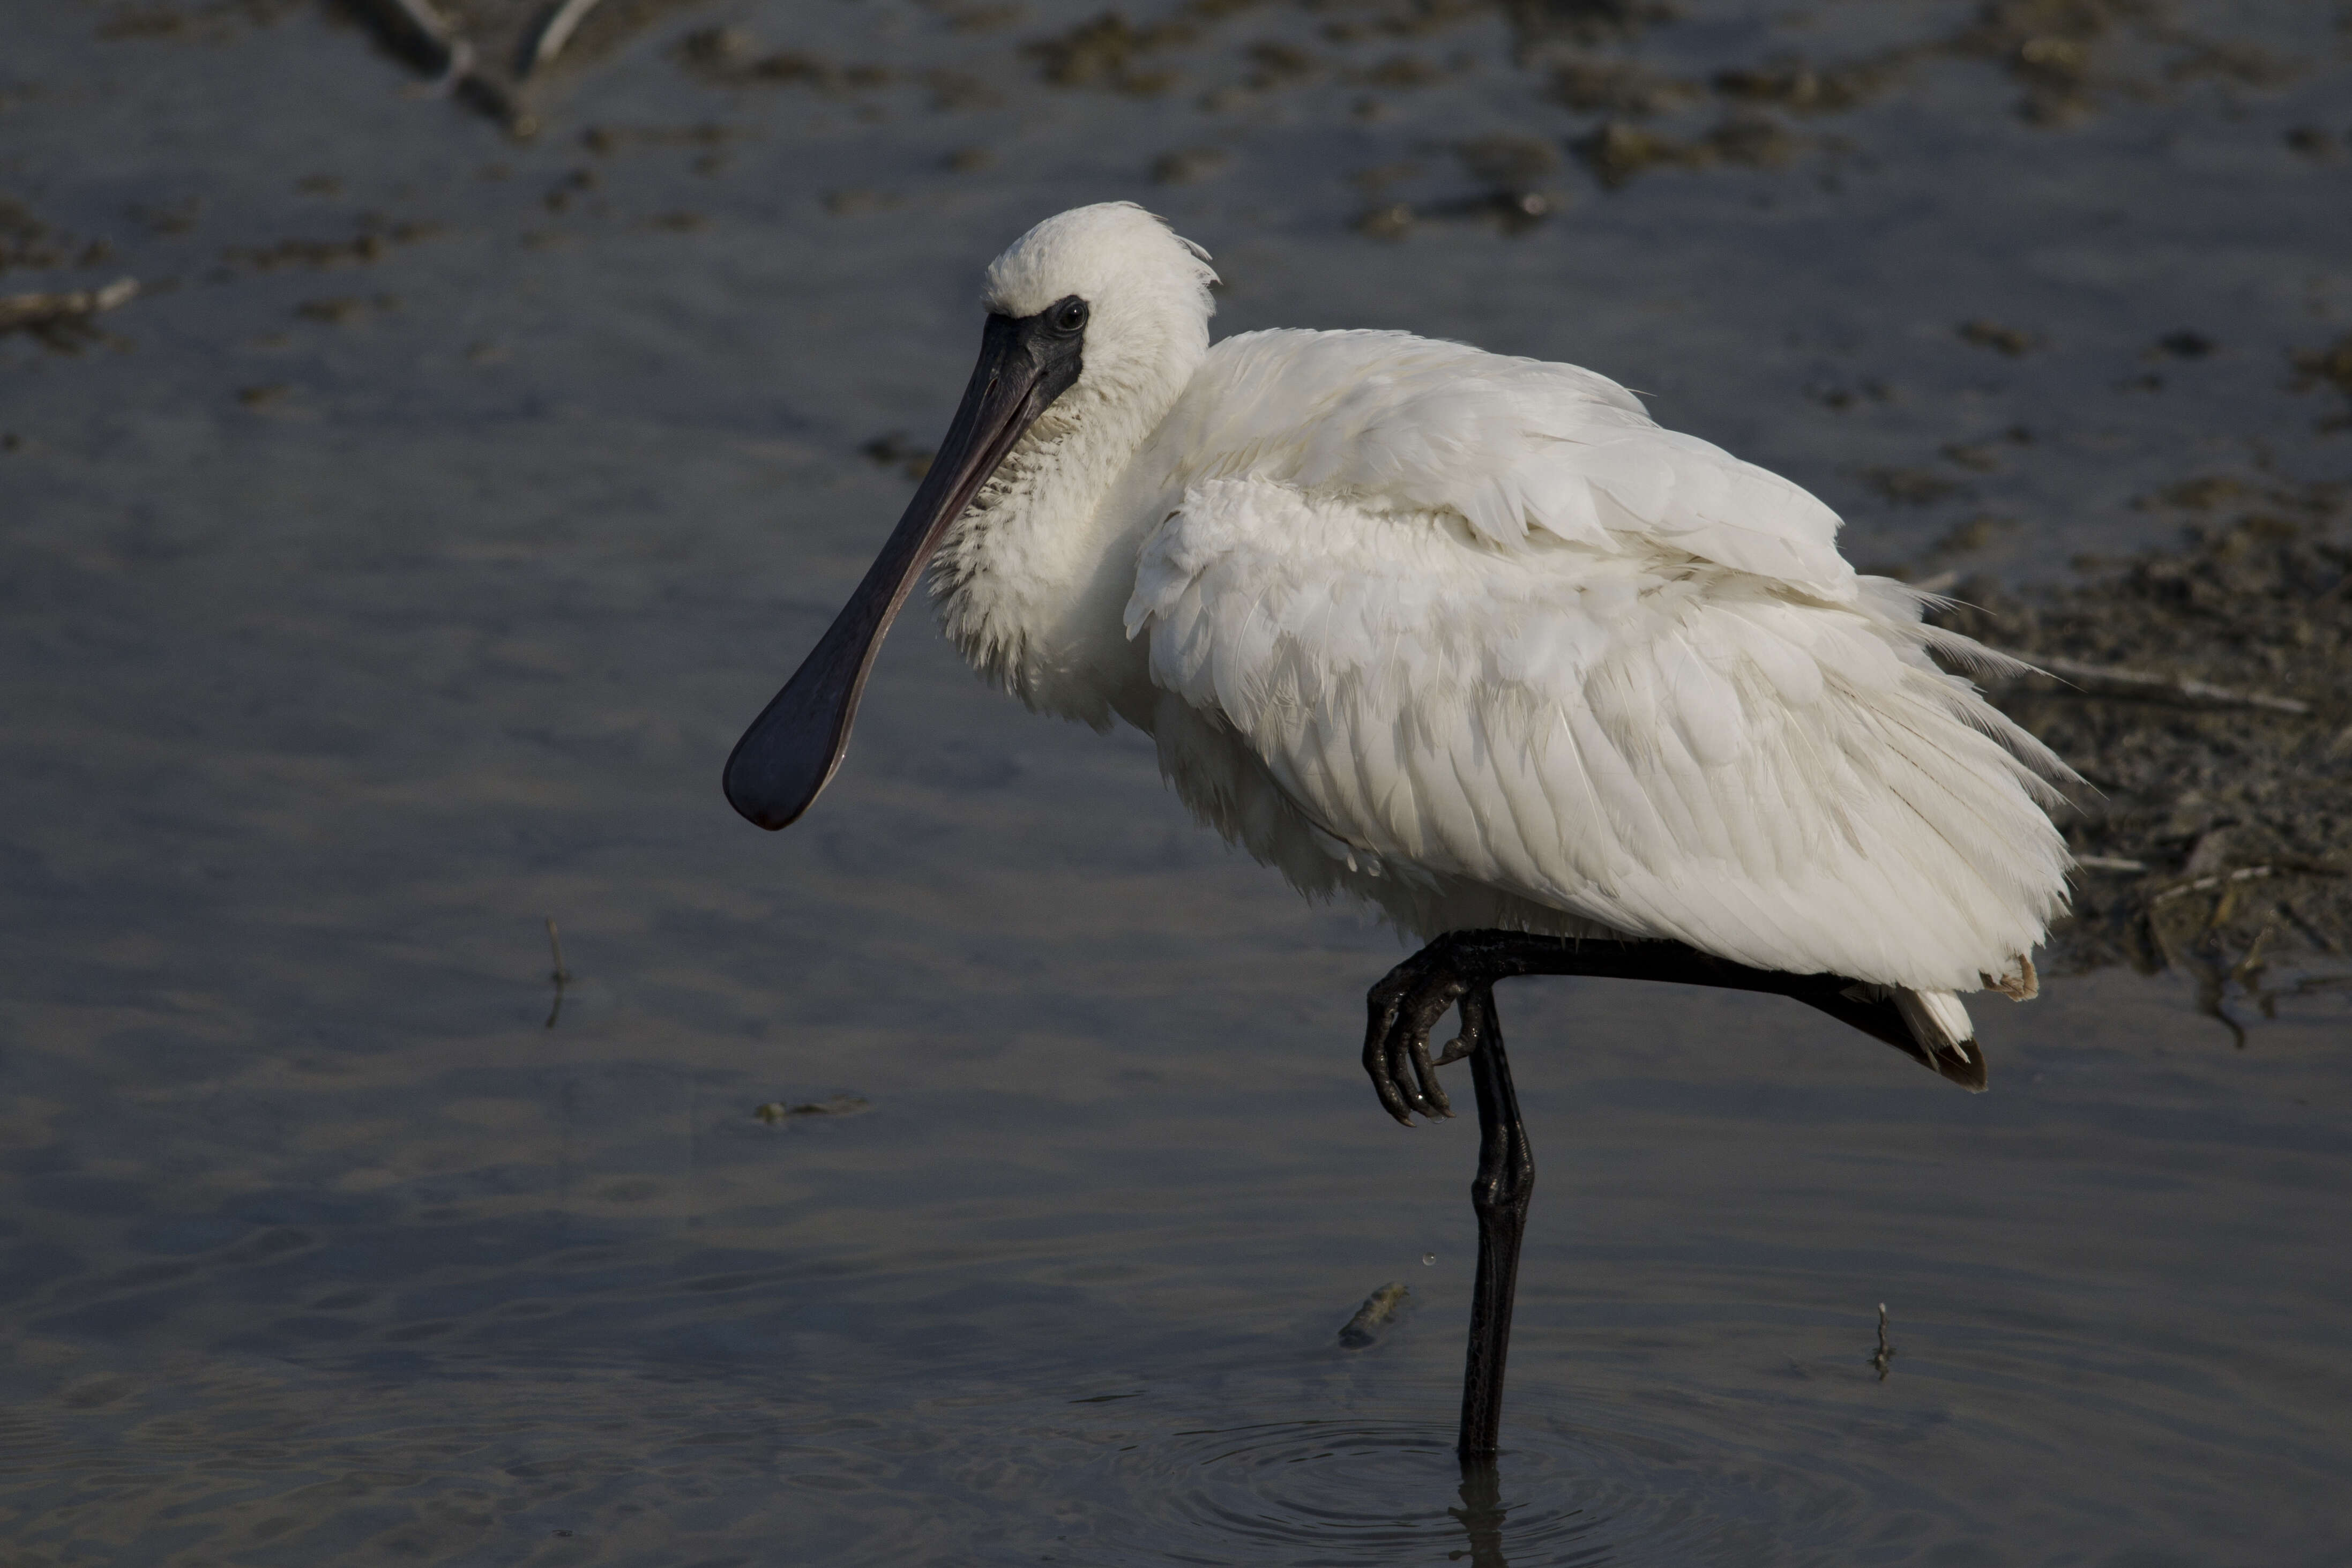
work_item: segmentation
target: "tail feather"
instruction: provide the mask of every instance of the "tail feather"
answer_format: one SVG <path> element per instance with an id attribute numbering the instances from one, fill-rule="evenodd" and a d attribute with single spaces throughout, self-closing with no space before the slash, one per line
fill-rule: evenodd
<path id="1" fill-rule="evenodd" d="M 1919 1047 L 1942 1076 L 1979 1090 L 1986 1084 L 1986 1065 L 1966 1007 L 1958 995 L 1950 991 L 1923 991 L 1892 987 L 1890 998 Z"/>
<path id="2" fill-rule="evenodd" d="M 1836 975 L 1804 976 L 1787 994 L 1898 1049 L 1939 1076 L 1973 1091 L 1982 1091 L 1988 1085 L 1987 1065 L 1964 1007 L 1952 992 L 1921 991 L 1846 980 Z"/>
<path id="3" fill-rule="evenodd" d="M 1966 1007 L 1958 994 L 1948 990 L 1920 989 L 1853 981 L 1832 975 L 1794 976 L 1785 993 L 1900 1050 L 1949 1081 L 1979 1093 L 1988 1087 L 1988 1064 Z M 1986 976 L 1988 984 L 2018 1000 L 2032 996 L 2038 984 L 2030 958 L 2015 956 L 2001 977 Z"/>

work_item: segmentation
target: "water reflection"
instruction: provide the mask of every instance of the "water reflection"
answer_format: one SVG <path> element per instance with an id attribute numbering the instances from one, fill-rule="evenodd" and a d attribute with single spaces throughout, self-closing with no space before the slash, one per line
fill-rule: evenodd
<path id="1" fill-rule="evenodd" d="M 1449 1552 L 1449 1561 L 1467 1558 L 1475 1568 L 1509 1568 L 1504 1551 L 1503 1525 L 1507 1510 L 1502 1502 L 1498 1462 L 1491 1459 L 1464 1460 L 1459 1496 L 1463 1506 L 1447 1510 L 1462 1525 L 1468 1541 L 1467 1550 Z"/>

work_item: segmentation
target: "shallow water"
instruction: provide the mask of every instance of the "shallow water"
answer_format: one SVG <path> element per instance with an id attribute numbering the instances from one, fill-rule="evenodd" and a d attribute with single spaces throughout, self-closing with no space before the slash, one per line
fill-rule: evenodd
<path id="1" fill-rule="evenodd" d="M 1354 1065 L 1362 992 L 1399 949 L 1351 911 L 1308 908 L 1183 820 L 1141 742 L 1027 720 L 911 623 L 885 653 L 848 766 L 810 821 L 776 838 L 743 827 L 716 793 L 725 749 L 830 615 L 909 489 L 857 447 L 890 430 L 927 443 L 962 382 L 975 265 L 1035 216 L 1080 199 L 1142 194 L 1219 253 L 1226 326 L 1388 323 L 1582 361 L 1660 395 L 1660 416 L 1792 473 L 1846 510 L 1860 559 L 2050 574 L 2073 554 L 2165 542 L 2178 520 L 2128 500 L 2208 472 L 2343 473 L 2347 442 L 2284 356 L 2341 335 L 2352 301 L 2350 167 L 2289 149 L 2287 128 L 2343 125 L 2344 38 L 2323 6 L 2192 15 L 2302 66 L 2281 86 L 2191 80 L 2054 131 L 2016 118 L 2017 84 L 1983 63 L 1939 60 L 1875 106 L 1790 126 L 1853 143 L 1770 169 L 1656 170 L 1610 194 L 1571 162 L 1540 175 L 1568 209 L 1522 235 L 1442 212 L 1480 190 L 1448 145 L 1495 130 L 1564 142 L 1593 121 L 1547 103 L 1499 18 L 1329 45 L 1323 13 L 1255 11 L 1175 56 L 1186 78 L 1157 98 L 1041 85 L 1021 47 L 1090 14 L 1041 9 L 994 33 L 918 7 L 772 5 L 681 11 L 572 80 L 530 145 L 431 99 L 329 14 L 205 11 L 178 33 L 100 37 L 110 9 L 61 5 L 19 19 L 0 71 L 0 190 L 108 259 L 0 273 L 0 292 L 133 274 L 149 287 L 77 355 L 0 338 L 1 742 L 0 1532 L 10 1563 L 647 1563 L 2324 1564 L 2352 1561 L 2346 992 L 2290 995 L 2239 1051 L 2180 980 L 2109 973 L 2055 982 L 2032 1007 L 1979 1005 L 1994 1089 L 1971 1098 L 1783 1003 L 1554 981 L 1504 994 L 1539 1169 L 1496 1499 L 1467 1495 L 1450 1455 L 1471 1254 L 1469 1125 L 1399 1131 Z M 1616 48 L 1689 77 L 1789 48 L 1838 57 L 1964 25 L 1969 7 L 1703 5 Z M 710 88 L 677 68 L 668 46 L 718 20 L 835 58 L 953 65 L 998 86 L 1000 107 L 935 111 L 919 80 L 848 95 Z M 1329 50 L 1318 76 L 1203 109 L 1268 37 Z M 1452 73 L 1363 120 L 1347 71 L 1401 49 Z M 1411 1308 L 1369 1351 L 1336 1342 L 1359 1300 L 1395 1279 Z M 1203 144 L 1230 153 L 1215 179 L 1150 188 L 1154 157 Z M 378 258 L 263 264 L 268 247 L 373 234 Z M 1431 214 L 1392 243 L 1349 226 L 1391 195 Z M 2043 335 L 2016 360 L 1958 337 L 1979 317 Z M 1896 1352 L 1884 1381 L 1870 1364 L 1883 1300 Z M 757 1116 L 850 1094 L 847 1114 Z M 2213 353 L 2149 358 L 2185 329 Z M 1408 161 L 1376 195 L 1350 176 Z"/>

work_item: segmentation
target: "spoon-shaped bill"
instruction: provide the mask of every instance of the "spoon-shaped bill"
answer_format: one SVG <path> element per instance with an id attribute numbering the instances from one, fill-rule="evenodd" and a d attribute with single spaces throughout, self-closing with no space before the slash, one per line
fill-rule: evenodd
<path id="1" fill-rule="evenodd" d="M 1080 333 L 1055 328 L 1051 311 L 1019 319 L 992 314 L 986 324 L 981 355 L 945 440 L 898 527 L 823 638 L 738 742 L 726 765 L 723 789 L 739 814 L 763 829 L 781 829 L 801 817 L 828 782 L 844 756 L 857 705 L 880 642 L 948 529 L 1042 412 L 1077 378 L 1080 368 Z"/>

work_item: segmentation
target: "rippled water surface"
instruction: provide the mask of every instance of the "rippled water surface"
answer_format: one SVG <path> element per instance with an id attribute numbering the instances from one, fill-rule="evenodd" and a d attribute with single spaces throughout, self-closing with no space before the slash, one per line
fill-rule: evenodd
<path id="1" fill-rule="evenodd" d="M 1853 58 L 1979 26 L 1977 6 L 1694 4 L 1638 31 L 1517 37 L 1499 10 L 1211 7 L 1113 80 L 1045 79 L 1087 7 L 719 4 L 658 14 L 556 89 L 534 142 L 430 97 L 336 12 L 269 5 L 127 9 L 60 1 L 16 15 L 0 68 L 0 194 L 22 205 L 0 293 L 138 277 L 145 291 L 77 345 L 0 336 L 0 1561 L 13 1563 L 819 1563 L 2305 1565 L 2352 1563 L 2352 1162 L 2345 989 L 2288 990 L 2239 1050 L 2175 976 L 2061 977 L 2030 1007 L 1979 1004 L 1994 1087 L 1973 1098 L 1785 1003 L 1593 983 L 1529 982 L 1503 995 L 1539 1168 L 1497 1479 L 1465 1481 L 1450 1454 L 1472 1250 L 1469 1124 L 1398 1131 L 1355 1066 L 1361 994 L 1399 948 L 1353 912 L 1307 907 L 1182 818 L 1143 742 L 1027 719 L 911 622 L 885 653 L 849 764 L 808 823 L 772 838 L 736 821 L 715 788 L 725 749 L 829 616 L 910 489 L 866 443 L 932 438 L 975 343 L 974 268 L 1036 216 L 1085 198 L 1142 195 L 1219 254 L 1225 326 L 1394 324 L 1589 363 L 1655 394 L 1660 416 L 1791 473 L 1841 507 L 1863 560 L 2052 575 L 2074 554 L 2166 543 L 2180 519 L 2132 500 L 2211 474 L 2343 478 L 2349 441 L 2287 357 L 2340 338 L 2352 307 L 2347 34 L 2324 5 L 2111 13 L 2080 103 L 2026 119 L 2027 79 L 1956 45 L 1842 114 L 1763 107 L 1801 144 L 1772 166 L 1658 167 L 1611 191 L 1570 150 L 1598 123 L 1549 85 L 1566 48 L 1692 80 L 1790 54 Z M 837 73 L 731 87 L 680 68 L 683 35 L 724 23 Z M 1408 1308 L 1369 1350 L 1336 1340 L 1359 1301 L 1398 1280 Z M 1549 204 L 1524 232 L 1495 220 L 1495 181 Z M 1698 138 L 1717 110 L 1684 101 L 1645 124 Z M 1974 320 L 2030 335 L 2017 357 L 1958 330 Z"/>

